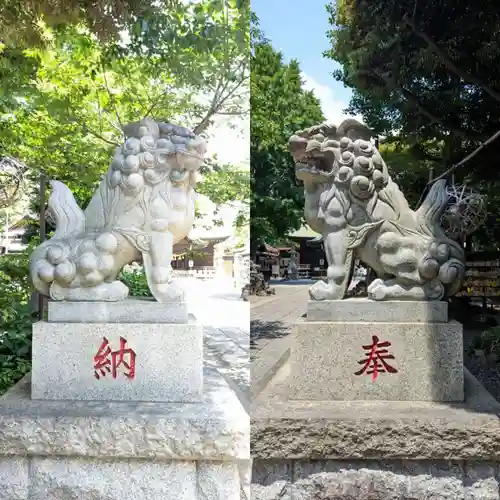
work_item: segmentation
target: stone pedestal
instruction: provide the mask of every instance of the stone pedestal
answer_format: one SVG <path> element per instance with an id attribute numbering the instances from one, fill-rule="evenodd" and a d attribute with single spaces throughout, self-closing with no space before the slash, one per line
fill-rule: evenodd
<path id="1" fill-rule="evenodd" d="M 295 325 L 292 336 L 289 379 L 290 399 L 315 401 L 324 400 L 348 401 L 357 400 L 427 401 L 464 401 L 462 325 L 454 321 L 447 321 L 447 303 L 403 302 L 377 302 L 360 299 L 339 301 L 310 302 L 307 319 Z"/>
<path id="2" fill-rule="evenodd" d="M 185 324 L 189 321 L 187 302 L 159 303 L 153 299 L 143 298 L 130 298 L 123 302 L 48 302 L 48 322 L 53 323 L 110 323 Z"/>
<path id="3" fill-rule="evenodd" d="M 65 401 L 37 401 L 30 399 L 30 381 L 28 376 L 0 399 L 0 499 L 5 500 L 103 499 L 112 500 L 243 500 L 242 490 L 249 490 L 244 468 L 249 458 L 249 418 L 237 397 L 217 371 L 206 367 L 204 381 L 203 402 L 198 404 L 76 401 L 70 404 Z"/>
<path id="4" fill-rule="evenodd" d="M 440 301 L 429 302 L 421 301 L 398 301 L 376 302 L 363 297 L 343 300 L 327 301 L 309 301 L 307 309 L 307 321 L 314 321 L 374 323 L 382 322 L 408 323 L 446 323 L 448 319 L 448 303 Z"/>
<path id="5" fill-rule="evenodd" d="M 465 403 L 452 405 L 426 402 L 346 401 L 287 401 L 281 377 L 277 376 L 253 403 L 251 441 L 253 465 L 251 500 L 287 499 L 314 500 L 322 499 L 358 500 L 500 500 L 500 476 L 499 472 L 500 458 L 499 422 L 500 404 L 465 370 Z"/>
<path id="6" fill-rule="evenodd" d="M 371 328 L 378 332 L 389 331 L 386 323 L 338 322 L 318 322 L 310 321 L 297 328 L 293 335 L 271 341 L 256 352 L 252 367 L 252 408 L 251 453 L 253 461 L 251 500 L 288 499 L 313 500 L 323 499 L 348 500 L 408 500 L 463 499 L 500 500 L 500 439 L 499 404 L 467 370 L 463 369 L 464 401 L 451 404 L 437 401 L 393 401 L 368 399 L 370 394 L 384 389 L 388 378 L 399 374 L 379 374 L 374 383 L 369 375 L 363 389 L 366 400 L 334 400 L 327 391 L 342 391 L 346 378 L 331 362 L 339 358 L 335 348 L 350 356 L 349 349 L 360 349 L 349 337 L 373 335 Z M 435 359 L 446 358 L 442 349 L 454 350 L 447 357 L 459 356 L 456 344 L 444 339 L 444 327 L 455 338 L 460 327 L 452 323 L 421 323 L 415 307 L 412 320 L 399 326 L 394 322 L 391 340 L 397 345 L 396 333 L 417 345 L 423 343 L 413 336 L 423 335 L 423 328 L 428 328 L 430 341 L 442 334 L 434 359 L 428 349 L 422 352 L 410 346 L 421 367 L 426 358 L 431 359 L 430 366 L 437 366 Z M 301 340 L 309 351 L 302 356 L 308 372 L 316 382 L 300 389 L 310 397 L 298 399 L 296 388 L 290 384 L 290 379 L 297 379 L 297 351 L 293 365 L 289 352 L 296 347 L 297 335 L 300 329 Z M 422 392 L 420 385 L 427 383 L 420 372 L 416 371 L 404 381 Z M 339 308 L 339 315 L 355 308 L 347 301 L 346 309 Z M 400 372 L 406 369 L 397 363 L 400 355 L 395 353 L 394 363 Z M 347 381 L 352 391 L 357 390 L 347 370 Z M 333 337 L 341 339 L 338 345 L 327 344 Z M 436 377 L 436 388 L 447 384 Z M 412 363 L 411 359 L 403 355 L 403 363 Z M 379 304 L 387 312 L 391 304 Z M 346 390 L 341 396 L 345 399 L 351 399 Z M 457 391 L 463 386 L 456 383 Z"/>
<path id="7" fill-rule="evenodd" d="M 203 348 L 203 327 L 188 316 L 186 304 L 162 304 L 152 301 L 131 299 L 120 303 L 49 303 L 48 321 L 33 324 L 33 360 L 32 373 L 0 399 L 0 498 L 7 500 L 50 500 L 58 498 L 124 500 L 247 500 L 249 495 L 249 417 L 237 396 L 217 369 L 217 363 L 209 360 L 204 363 Z"/>
<path id="8" fill-rule="evenodd" d="M 48 312 L 49 322 L 39 322 L 33 325 L 32 399 L 68 400 L 202 402 L 203 378 L 203 328 L 192 319 L 188 321 L 186 304 L 167 305 L 151 301 L 132 300 L 115 303 L 50 303 Z"/>

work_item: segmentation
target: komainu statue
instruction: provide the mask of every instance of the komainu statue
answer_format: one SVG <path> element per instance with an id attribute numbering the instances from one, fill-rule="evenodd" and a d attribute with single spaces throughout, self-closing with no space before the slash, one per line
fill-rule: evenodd
<path id="1" fill-rule="evenodd" d="M 403 194 L 390 176 L 387 167 L 378 151 L 370 142 L 371 132 L 357 121 L 349 118 L 339 126 L 321 125 L 297 132 L 289 141 L 289 147 L 296 163 L 296 177 L 303 181 L 305 190 L 305 218 L 311 228 L 322 235 L 328 265 L 326 282 L 320 281 L 311 286 L 310 295 L 313 300 L 335 300 L 344 299 L 355 259 L 359 259 L 374 271 L 378 277 L 368 286 L 368 297 L 375 300 L 443 300 L 460 291 L 465 272 L 465 258 L 462 241 L 464 236 L 474 231 L 484 220 L 485 210 L 483 198 L 467 188 L 458 189 L 443 180 L 435 182 L 418 210 L 412 210 Z"/>
<path id="2" fill-rule="evenodd" d="M 198 171 L 203 162 L 206 147 L 205 142 L 186 128 L 146 119 L 123 127 L 127 140 L 117 151 L 106 174 L 85 211 L 78 206 L 69 188 L 59 181 L 51 181 L 52 193 L 48 203 L 49 211 L 56 225 L 53 236 L 34 250 L 30 259 L 30 271 L 33 284 L 39 292 L 56 300 L 83 301 L 118 301 L 127 298 L 129 289 L 115 278 L 124 266 L 142 257 L 150 290 L 158 302 L 183 301 L 183 292 L 172 280 L 171 262 L 174 245 L 185 238 L 193 226 L 195 214 L 195 185 Z"/>

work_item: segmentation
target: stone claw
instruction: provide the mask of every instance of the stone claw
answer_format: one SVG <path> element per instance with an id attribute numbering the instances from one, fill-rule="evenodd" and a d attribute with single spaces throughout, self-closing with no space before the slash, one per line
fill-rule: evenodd
<path id="1" fill-rule="evenodd" d="M 319 301 L 326 300 L 342 300 L 343 296 L 342 288 L 335 285 L 331 283 L 327 283 L 323 281 L 319 281 L 311 286 L 309 290 L 310 299 Z"/>
<path id="2" fill-rule="evenodd" d="M 155 284 L 150 288 L 156 300 L 161 303 L 176 302 L 183 302 L 185 299 L 185 295 L 184 290 L 180 287 L 174 282 L 172 282 L 165 284 Z"/>
<path id="3" fill-rule="evenodd" d="M 387 287 L 382 279 L 378 278 L 373 281 L 369 286 L 367 290 L 369 298 L 373 300 L 380 301 L 386 299 L 387 295 Z"/>

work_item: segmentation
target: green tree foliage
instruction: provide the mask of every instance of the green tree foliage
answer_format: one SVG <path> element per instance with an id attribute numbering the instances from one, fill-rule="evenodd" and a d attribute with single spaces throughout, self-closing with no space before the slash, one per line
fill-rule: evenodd
<path id="1" fill-rule="evenodd" d="M 303 209 L 304 205 L 303 188 L 295 178 L 294 162 L 287 149 L 288 138 L 296 131 L 324 121 L 319 102 L 311 92 L 304 90 L 298 63 L 295 59 L 285 64 L 282 54 L 274 49 L 269 41 L 259 32 L 257 19 L 254 17 L 252 30 L 251 95 L 251 239 L 256 242 L 263 240 L 270 242 L 285 238 L 290 231 L 299 228 L 303 220 Z"/>
<path id="2" fill-rule="evenodd" d="M 68 184 L 80 202 L 85 205 L 107 167 L 113 150 L 123 139 L 121 127 L 124 123 L 150 116 L 164 120 L 179 121 L 208 136 L 214 119 L 219 114 L 239 117 L 248 112 L 248 11 L 234 1 L 206 1 L 184 5 L 183 10 L 161 12 L 150 18 L 144 18 L 141 24 L 134 23 L 118 42 L 103 43 L 84 25 L 61 27 L 55 30 L 44 27 L 45 46 L 16 50 L 3 46 L 4 63 L 0 65 L 1 90 L 0 97 L 0 147 L 3 153 L 16 157 L 29 166 L 29 173 L 34 179 L 42 169 L 48 178 L 55 178 Z M 177 22 L 169 24 L 173 16 Z M 17 63 L 19 70 L 13 71 Z"/>
<path id="3" fill-rule="evenodd" d="M 175 10 L 168 9 L 145 18 L 133 25 L 129 31 L 129 40 L 127 44 L 116 44 L 107 53 L 115 59 L 128 55 L 138 56 L 148 64 L 150 73 L 162 75 L 167 67 L 169 73 L 175 76 L 176 88 L 184 87 L 192 93 L 204 93 L 207 98 L 199 102 L 193 100 L 187 109 L 186 118 L 191 119 L 196 133 L 202 133 L 211 125 L 213 116 L 217 114 L 240 116 L 248 111 L 249 45 L 249 19 L 250 13 L 248 1 L 236 0 L 204 0 L 191 3 L 182 3 L 183 8 Z M 156 111 L 156 106 L 153 101 L 151 111 Z"/>
<path id="4" fill-rule="evenodd" d="M 116 38 L 120 31 L 138 19 L 150 17 L 167 9 L 176 13 L 182 11 L 184 3 L 179 0 L 152 1 L 144 0 L 115 0 L 106 2 L 90 0 L 2 0 L 0 4 L 0 35 L 3 41 L 10 45 L 43 45 L 45 41 L 42 23 L 54 28 L 83 22 L 102 40 L 111 40 Z"/>
<path id="5" fill-rule="evenodd" d="M 438 175 L 470 153 L 498 130 L 500 121 L 500 70 L 497 64 L 499 49 L 500 10 L 493 0 L 466 1 L 420 2 L 413 0 L 340 0 L 327 6 L 333 28 L 329 33 L 333 47 L 325 55 L 339 62 L 343 67 L 333 75 L 354 91 L 348 111 L 361 114 L 367 124 L 379 134 L 387 136 L 392 149 L 386 156 L 388 163 L 402 177 L 416 176 L 420 181 L 408 186 L 408 197 L 418 199 L 430 167 Z M 499 177 L 495 167 L 498 143 L 494 143 L 456 172 L 455 181 L 469 183 L 486 192 L 492 185 L 499 186 Z M 500 211 L 490 203 L 489 229 L 500 219 Z M 485 241 L 489 238 L 485 228 L 476 238 Z M 399 143 L 399 152 L 394 149 L 394 142 Z"/>
<path id="6" fill-rule="evenodd" d="M 186 125 L 210 139 L 214 122 L 219 116 L 239 118 L 248 114 L 249 64 L 249 6 L 240 0 L 217 0 L 154 2 L 137 2 L 133 0 L 106 3 L 71 0 L 42 2 L 0 2 L 0 155 L 12 156 L 27 165 L 25 187 L 33 191 L 31 198 L 36 203 L 39 178 L 42 171 L 47 179 L 58 179 L 68 185 L 81 205 L 85 206 L 107 168 L 114 150 L 123 141 L 122 124 L 149 116 Z M 0 263 L 0 395 L 30 369 L 32 315 L 29 304 L 30 289 L 27 280 L 27 253 L 18 257 L 2 256 Z M 219 166 L 208 163 L 199 190 L 220 205 L 233 200 L 248 200 L 249 175 L 236 166 Z M 148 295 L 143 274 L 127 271 L 122 276 L 136 295 Z M 18 207 L 13 207 L 9 215 L 19 214 Z M 0 211 L 0 220 L 5 221 L 6 214 Z M 17 32 L 6 30 L 13 25 Z"/>
<path id="7" fill-rule="evenodd" d="M 28 283 L 28 260 L 27 255 L 5 255 L 0 258 L 0 282 L 1 286 L 0 301 L 0 394 L 2 394 L 30 370 L 31 362 L 31 326 L 33 319 L 29 303 L 30 290 Z"/>
<path id="8" fill-rule="evenodd" d="M 248 225 L 250 212 L 249 205 L 251 196 L 249 174 L 248 169 L 243 167 L 236 167 L 232 165 L 214 165 L 208 172 L 203 175 L 202 181 L 197 189 L 199 193 L 206 196 L 214 203 L 218 206 L 237 202 L 239 206 L 239 211 L 236 220 L 236 227 L 239 228 Z"/>
<path id="9" fill-rule="evenodd" d="M 497 118 L 486 112 L 489 107 L 499 108 L 500 94 L 492 88 L 500 83 L 500 70 L 493 64 L 497 56 L 497 35 L 500 24 L 500 10 L 492 1 L 468 2 L 464 0 L 434 3 L 411 0 L 340 0 L 336 6 L 330 6 L 331 20 L 337 27 L 329 33 L 334 47 L 327 55 L 341 62 L 343 68 L 335 76 L 356 90 L 352 106 L 357 112 L 363 112 L 370 125 L 375 127 L 379 133 L 389 133 L 396 129 L 403 135 L 412 135 L 434 139 L 451 134 L 468 139 L 486 139 L 497 130 Z"/>

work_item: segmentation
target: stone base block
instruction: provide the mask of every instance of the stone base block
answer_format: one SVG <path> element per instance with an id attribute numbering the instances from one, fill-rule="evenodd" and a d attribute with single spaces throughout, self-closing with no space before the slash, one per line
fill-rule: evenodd
<path id="1" fill-rule="evenodd" d="M 233 463 L 182 461 L 171 461 L 165 462 L 130 460 L 112 460 L 77 458 L 45 457 L 0 457 L 0 483 L 2 500 L 48 500 L 61 499 L 84 500 L 95 499 L 118 500 L 241 500 L 241 489 L 237 464 Z"/>
<path id="2" fill-rule="evenodd" d="M 119 302 L 86 302 L 48 301 L 48 322 L 76 323 L 162 323 L 171 324 L 188 323 L 188 310 L 187 303 L 183 302 L 159 303 L 152 299 L 144 298 L 140 299 L 134 298 Z"/>
<path id="3" fill-rule="evenodd" d="M 494 399 L 470 372 L 464 369 L 465 402 L 450 404 L 439 402 L 396 401 L 300 401 L 291 399 L 286 382 L 290 365 L 285 364 L 266 388 L 253 402 L 251 430 L 251 452 L 254 463 L 258 460 L 413 460 L 500 461 L 500 441 L 497 437 L 500 430 L 500 403 Z"/>
<path id="4" fill-rule="evenodd" d="M 252 500 L 274 500 L 285 499 L 316 500 L 320 499 L 339 500 L 500 500 L 500 476 L 497 463 L 493 461 L 462 461 L 436 460 L 431 461 L 419 460 L 355 460 L 346 461 L 325 460 L 255 461 L 255 465 L 251 490 Z"/>
<path id="5" fill-rule="evenodd" d="M 95 403 L 76 401 L 70 405 L 62 401 L 38 401 L 30 399 L 30 381 L 27 377 L 0 399 L 0 499 L 7 500 L 102 499 L 115 500 L 243 500 L 239 468 L 242 462 L 249 460 L 249 417 L 236 396 L 216 370 L 206 369 L 203 402 L 199 404 L 107 402 Z"/>
<path id="6" fill-rule="evenodd" d="M 454 321 L 446 323 L 381 323 L 299 322 L 294 327 L 292 336 L 289 384 L 291 398 L 299 400 L 343 400 L 440 401 L 464 401 L 462 325 Z"/>
<path id="7" fill-rule="evenodd" d="M 254 389 L 251 430 L 251 452 L 253 463 L 251 500 L 446 500 L 500 500 L 500 439 L 500 405 L 468 370 L 464 369 L 464 403 L 456 403 L 405 401 L 313 401 L 294 400 L 288 382 L 290 374 L 289 341 L 280 356 L 274 352 L 277 347 L 271 343 L 258 352 L 259 357 L 264 356 L 266 350 L 274 351 L 266 356 L 268 360 L 275 359 L 280 366 L 272 370 L 267 366 L 262 374 L 252 372 L 252 385 L 257 377 L 260 390 Z M 263 388 L 262 377 L 270 378 Z"/>
<path id="8" fill-rule="evenodd" d="M 36 399 L 61 400 L 151 401 L 178 402 L 198 402 L 202 400 L 203 380 L 203 327 L 197 324 L 125 323 L 48 323 L 43 321 L 33 324 L 32 387 L 32 397 Z"/>
<path id="9" fill-rule="evenodd" d="M 366 298 L 353 298 L 342 300 L 315 301 L 311 299 L 308 303 L 307 316 L 307 321 L 355 322 L 368 323 L 382 322 L 425 323 L 446 323 L 448 319 L 448 303 L 441 301 L 373 301 Z"/>

